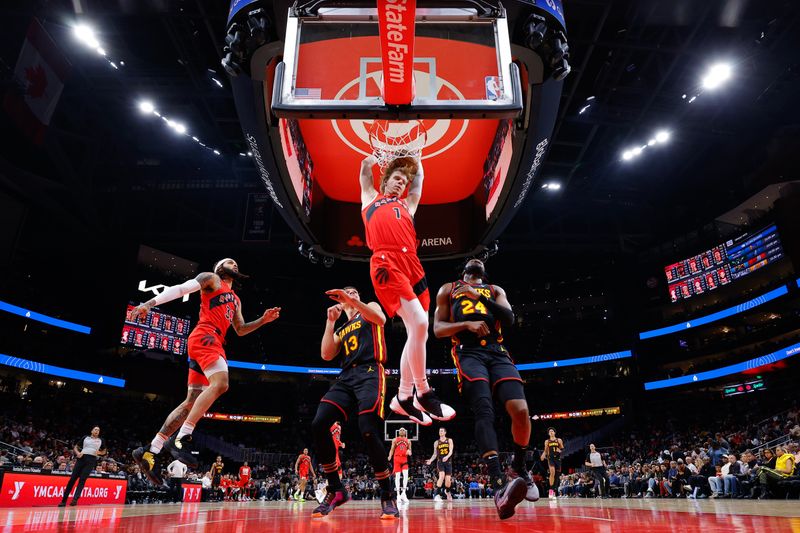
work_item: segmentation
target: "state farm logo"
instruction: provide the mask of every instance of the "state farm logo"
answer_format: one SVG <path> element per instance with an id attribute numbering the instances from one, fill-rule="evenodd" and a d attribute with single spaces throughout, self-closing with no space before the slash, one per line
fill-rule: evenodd
<path id="1" fill-rule="evenodd" d="M 25 482 L 16 481 L 15 483 L 14 481 L 14 487 L 13 492 L 10 489 L 9 493 L 13 493 L 11 499 L 13 501 L 18 499 L 20 495 L 21 491 L 25 484 Z"/>
<path id="2" fill-rule="evenodd" d="M 427 138 L 423 153 L 423 160 L 432 158 L 447 151 L 460 140 L 468 128 L 469 120 L 427 119 L 421 121 L 427 130 Z M 435 58 L 415 58 L 414 82 L 416 90 L 416 96 L 422 98 L 437 98 L 441 100 L 465 100 L 463 93 L 451 82 L 438 76 L 432 78 L 430 72 L 418 69 L 427 67 L 435 72 Z M 344 144 L 356 152 L 365 156 L 372 154 L 369 138 L 369 128 L 372 124 L 372 120 L 331 120 L 333 129 Z M 363 100 L 379 94 L 382 81 L 382 72 L 377 70 L 348 81 L 333 98 L 337 100 Z M 415 126 L 414 122 L 390 123 L 389 136 L 401 136 Z M 374 64 L 380 65 L 380 58 L 360 58 L 365 65 Z"/>

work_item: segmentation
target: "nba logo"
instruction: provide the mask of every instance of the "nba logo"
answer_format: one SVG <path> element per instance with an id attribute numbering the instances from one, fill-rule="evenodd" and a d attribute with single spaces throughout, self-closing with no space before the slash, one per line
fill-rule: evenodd
<path id="1" fill-rule="evenodd" d="M 501 98 L 501 95 L 503 91 L 502 82 L 499 76 L 485 76 L 486 95 L 486 99 L 491 101 L 495 101 Z"/>

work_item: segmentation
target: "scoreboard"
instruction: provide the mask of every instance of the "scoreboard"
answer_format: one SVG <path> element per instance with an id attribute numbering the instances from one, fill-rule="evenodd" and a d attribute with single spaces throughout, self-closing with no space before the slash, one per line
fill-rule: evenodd
<path id="1" fill-rule="evenodd" d="M 741 235 L 718 245 L 697 255 L 669 265 L 664 268 L 671 301 L 675 302 L 714 290 L 730 283 L 782 258 L 784 254 L 780 239 L 775 225 L 771 225 L 761 230 Z"/>
<path id="2" fill-rule="evenodd" d="M 156 308 L 147 313 L 145 317 L 140 319 L 134 318 L 131 313 L 135 306 L 132 302 L 128 305 L 124 324 L 121 336 L 121 344 L 136 349 L 157 351 L 179 355 L 186 355 L 188 337 L 191 330 L 190 320 L 163 313 Z"/>

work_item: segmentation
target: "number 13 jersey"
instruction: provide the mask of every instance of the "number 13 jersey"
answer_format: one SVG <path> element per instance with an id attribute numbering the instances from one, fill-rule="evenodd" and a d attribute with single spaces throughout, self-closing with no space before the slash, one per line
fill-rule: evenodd
<path id="1" fill-rule="evenodd" d="M 364 364 L 384 363 L 386 359 L 386 350 L 383 327 L 372 323 L 363 318 L 361 314 L 356 315 L 333 333 L 341 342 L 341 350 L 342 360 L 341 365 L 343 369 Z"/>

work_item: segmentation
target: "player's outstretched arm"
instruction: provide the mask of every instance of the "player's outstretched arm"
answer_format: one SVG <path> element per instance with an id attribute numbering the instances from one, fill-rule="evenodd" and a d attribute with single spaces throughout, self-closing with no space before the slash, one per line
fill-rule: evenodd
<path id="1" fill-rule="evenodd" d="M 202 289 L 208 289 L 215 290 L 219 287 L 220 279 L 216 274 L 208 272 L 204 272 L 193 278 L 179 285 L 168 287 L 158 295 L 133 309 L 132 316 L 135 318 L 144 318 L 149 311 L 154 307 L 177 299 Z"/>
<path id="2" fill-rule="evenodd" d="M 361 199 L 362 209 L 375 199 L 378 193 L 374 186 L 373 168 L 377 161 L 373 155 L 369 155 L 363 160 L 362 160 L 359 179 L 361 191 Z"/>
<path id="3" fill-rule="evenodd" d="M 452 283 L 445 283 L 439 290 L 437 294 L 436 301 L 437 305 L 434 317 L 434 335 L 438 338 L 444 338 L 453 336 L 459 332 L 467 330 L 479 336 L 484 336 L 488 335 L 490 331 L 488 325 L 482 321 L 450 322 L 450 293 L 452 289 Z"/>
<path id="4" fill-rule="evenodd" d="M 381 326 L 385 325 L 386 319 L 385 315 L 380 306 L 377 302 L 372 302 L 366 303 L 348 296 L 346 292 L 342 289 L 334 289 L 326 291 L 326 294 L 333 300 L 342 305 L 348 305 L 353 307 L 361 314 L 363 318 L 372 323 Z"/>
<path id="5" fill-rule="evenodd" d="M 424 172 L 421 159 L 416 159 L 417 167 L 417 173 L 408 189 L 407 202 L 409 212 L 413 218 L 421 200 L 424 178 Z"/>
<path id="6" fill-rule="evenodd" d="M 390 460 L 392 459 L 393 455 L 396 445 L 396 439 L 392 439 L 392 442 L 387 459 Z"/>
<path id="7" fill-rule="evenodd" d="M 342 313 L 342 306 L 338 304 L 328 308 L 326 324 L 321 343 L 321 356 L 323 360 L 328 361 L 335 359 L 339 352 L 341 345 L 341 339 L 335 335 L 335 323 Z"/>
<path id="8" fill-rule="evenodd" d="M 281 307 L 270 308 L 266 310 L 261 317 L 251 322 L 245 323 L 240 307 L 237 307 L 232 324 L 238 336 L 243 336 L 253 332 L 260 327 L 279 318 Z"/>

